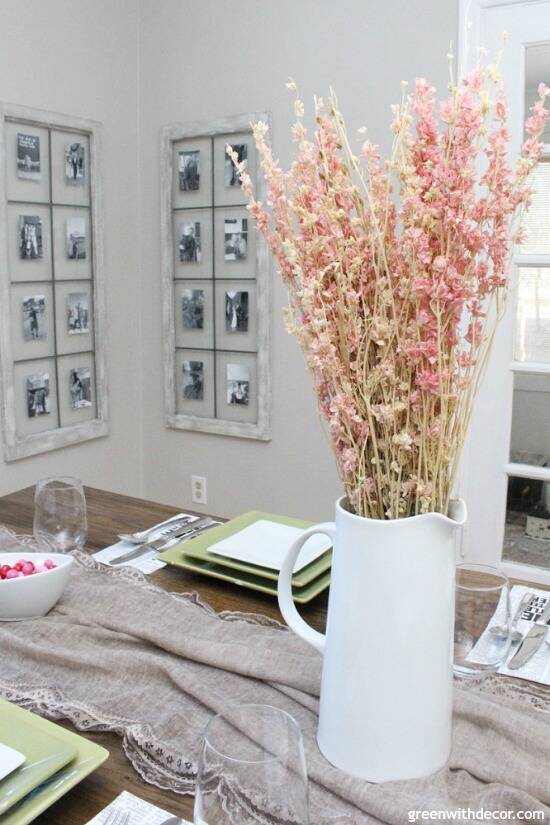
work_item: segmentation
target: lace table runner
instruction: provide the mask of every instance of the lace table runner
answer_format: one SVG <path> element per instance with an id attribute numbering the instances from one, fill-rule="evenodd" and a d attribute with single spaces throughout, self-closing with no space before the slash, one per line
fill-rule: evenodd
<path id="1" fill-rule="evenodd" d="M 171 594 L 151 584 L 142 574 L 129 568 L 104 568 L 84 553 L 76 553 L 72 577 L 60 602 L 46 618 L 18 623 L 0 623 L 0 695 L 52 719 L 68 718 L 80 731 L 112 731 L 121 737 L 127 758 L 145 781 L 183 795 L 193 792 L 202 732 L 211 715 L 231 702 L 252 702 L 276 705 L 296 717 L 304 734 L 311 791 L 312 825 L 383 822 L 403 825 L 413 810 L 543 810 L 550 813 L 550 691 L 515 683 L 503 677 L 490 677 L 476 686 L 456 688 L 453 749 L 448 766 L 426 779 L 375 785 L 356 780 L 335 769 L 321 755 L 315 742 L 321 662 L 320 655 L 280 624 L 262 615 L 227 612 L 217 614 L 194 593 Z"/>

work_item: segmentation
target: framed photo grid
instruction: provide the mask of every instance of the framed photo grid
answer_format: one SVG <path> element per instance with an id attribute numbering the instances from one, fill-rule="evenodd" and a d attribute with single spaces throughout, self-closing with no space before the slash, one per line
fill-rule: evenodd
<path id="1" fill-rule="evenodd" d="M 0 174 L 6 182 L 4 198 L 0 199 L 0 304 L 3 312 L 0 332 L 1 393 L 4 451 L 7 462 L 108 434 L 107 393 L 103 347 L 104 310 L 101 223 L 101 196 L 98 173 L 100 158 L 100 125 L 94 122 L 3 103 L 0 148 Z"/>
<path id="2" fill-rule="evenodd" d="M 166 423 L 168 427 L 266 440 L 270 440 L 270 258 L 265 240 L 255 231 L 233 162 L 226 153 L 229 144 L 245 163 L 261 200 L 263 188 L 251 127 L 255 120 L 271 120 L 265 112 L 225 118 L 212 122 L 164 127 L 161 138 L 162 249 Z"/>

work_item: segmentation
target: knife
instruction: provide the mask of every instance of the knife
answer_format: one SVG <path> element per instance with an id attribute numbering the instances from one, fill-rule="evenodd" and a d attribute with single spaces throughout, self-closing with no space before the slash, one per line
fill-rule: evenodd
<path id="1" fill-rule="evenodd" d="M 550 618 L 550 596 L 542 614 L 528 632 L 524 638 L 518 649 L 506 667 L 513 670 L 521 668 L 531 659 L 541 646 L 548 632 L 548 627 L 547 623 Z"/>
<path id="2" fill-rule="evenodd" d="M 163 537 L 149 543 L 143 544 L 114 558 L 114 559 L 109 560 L 109 565 L 114 566 L 132 560 L 152 551 L 159 550 L 170 540 L 170 537 Z M 177 537 L 177 534 L 172 534 L 173 538 Z"/>
<path id="3" fill-rule="evenodd" d="M 165 535 L 151 542 L 143 544 L 120 555 L 109 561 L 110 566 L 115 566 L 124 562 L 132 560 L 146 553 L 162 549 L 169 541 L 189 537 L 202 530 L 211 526 L 210 519 L 204 518 L 192 523 L 192 525 L 187 524 L 183 526 L 180 525 L 179 529 L 169 535 Z"/>

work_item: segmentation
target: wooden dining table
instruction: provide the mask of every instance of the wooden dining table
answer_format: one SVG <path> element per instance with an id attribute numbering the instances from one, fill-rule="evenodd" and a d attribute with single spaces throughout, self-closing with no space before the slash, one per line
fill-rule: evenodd
<path id="1" fill-rule="evenodd" d="M 120 738 L 114 734 L 86 732 L 86 737 L 105 747 L 110 753 L 109 760 L 35 820 L 36 825 L 84 825 L 110 803 L 123 789 L 174 814 L 193 821 L 193 798 L 161 790 L 141 780 L 124 754 Z M 88 517 L 87 551 L 93 552 L 115 543 L 118 532 L 130 532 L 147 528 L 183 510 L 189 512 L 186 508 L 179 508 L 92 488 L 85 488 Z M 282 620 L 276 600 L 272 597 L 241 588 L 235 585 L 167 566 L 147 577 L 155 584 L 169 591 L 178 592 L 195 591 L 217 611 L 232 610 L 259 613 Z M 0 523 L 20 534 L 32 534 L 34 488 L 27 488 L 0 498 Z M 327 597 L 325 593 L 299 609 L 303 616 L 315 629 L 324 630 L 326 615 Z M 70 722 L 61 722 L 67 728 L 72 729 Z"/>

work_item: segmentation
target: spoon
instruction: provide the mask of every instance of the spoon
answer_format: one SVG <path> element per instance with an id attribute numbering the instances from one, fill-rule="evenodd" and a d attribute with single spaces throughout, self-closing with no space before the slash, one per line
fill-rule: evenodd
<path id="1" fill-rule="evenodd" d="M 517 623 L 518 623 L 525 608 L 532 598 L 532 594 L 528 592 L 524 594 L 524 595 L 513 617 L 510 628 L 512 634 L 510 634 L 512 643 L 515 643 L 521 640 L 523 636 L 516 628 Z M 505 625 L 495 625 L 490 628 L 490 633 L 501 639 L 506 639 L 510 631 Z"/>

